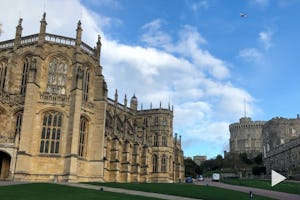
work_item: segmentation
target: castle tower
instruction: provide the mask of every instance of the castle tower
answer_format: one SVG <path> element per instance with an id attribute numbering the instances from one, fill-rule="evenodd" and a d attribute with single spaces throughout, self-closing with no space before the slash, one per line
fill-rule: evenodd
<path id="1" fill-rule="evenodd" d="M 247 153 L 249 157 L 254 157 L 258 155 L 260 153 L 262 153 L 262 145 L 261 141 L 262 137 L 262 130 L 263 126 L 265 123 L 265 121 L 252 121 L 250 117 L 242 117 L 244 118 L 240 118 L 239 122 L 231 124 L 230 124 L 229 128 L 230 134 L 230 153 Z"/>

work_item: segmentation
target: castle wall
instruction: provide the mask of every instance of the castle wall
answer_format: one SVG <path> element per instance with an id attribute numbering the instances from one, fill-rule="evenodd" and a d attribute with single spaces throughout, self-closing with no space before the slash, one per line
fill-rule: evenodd
<path id="1" fill-rule="evenodd" d="M 267 173 L 271 173 L 271 170 L 274 170 L 283 174 L 287 176 L 292 176 L 300 179 L 300 119 L 298 118 L 294 119 L 280 118 L 277 117 L 272 119 L 266 123 L 263 129 L 263 139 L 262 137 L 263 145 L 263 158 L 267 171 Z"/>

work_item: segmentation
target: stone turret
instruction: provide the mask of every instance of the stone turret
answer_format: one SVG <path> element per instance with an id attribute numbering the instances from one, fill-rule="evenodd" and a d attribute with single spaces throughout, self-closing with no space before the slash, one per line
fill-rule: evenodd
<path id="1" fill-rule="evenodd" d="M 135 93 L 131 99 L 130 104 L 130 108 L 134 110 L 137 110 L 138 105 L 138 101 L 135 95 Z"/>
<path id="2" fill-rule="evenodd" d="M 21 37 L 23 28 L 22 27 L 22 23 L 23 19 L 21 18 L 20 17 L 18 24 L 16 28 L 15 41 L 14 47 L 15 49 L 18 48 L 19 44 L 20 46 L 21 41 Z"/>

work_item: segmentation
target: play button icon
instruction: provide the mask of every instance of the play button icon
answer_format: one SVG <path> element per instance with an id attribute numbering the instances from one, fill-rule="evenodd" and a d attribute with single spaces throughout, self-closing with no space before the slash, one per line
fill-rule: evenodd
<path id="1" fill-rule="evenodd" d="M 287 178 L 285 177 L 273 170 L 271 172 L 271 185 L 272 187 L 281 182 L 285 180 Z"/>

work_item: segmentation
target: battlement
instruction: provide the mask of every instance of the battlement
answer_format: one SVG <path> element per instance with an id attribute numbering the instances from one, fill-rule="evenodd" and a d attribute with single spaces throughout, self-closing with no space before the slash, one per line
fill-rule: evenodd
<path id="1" fill-rule="evenodd" d="M 255 129 L 257 128 L 262 129 L 262 128 L 266 122 L 267 121 L 252 121 L 251 118 L 247 117 L 243 117 L 245 118 L 240 118 L 240 122 L 237 122 L 229 125 L 229 127 L 230 131 L 234 130 L 245 129 Z"/>

